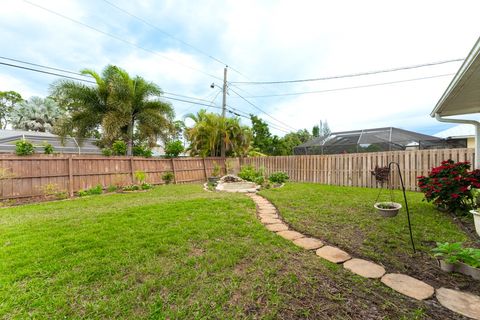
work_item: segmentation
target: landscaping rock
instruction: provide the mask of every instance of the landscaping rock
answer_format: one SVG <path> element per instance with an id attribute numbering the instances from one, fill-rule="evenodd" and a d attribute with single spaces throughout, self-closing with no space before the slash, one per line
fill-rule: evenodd
<path id="1" fill-rule="evenodd" d="M 293 241 L 294 244 L 303 248 L 307 250 L 310 250 L 317 249 L 323 246 L 323 242 L 320 241 L 320 240 L 313 238 L 300 238 Z"/>
<path id="2" fill-rule="evenodd" d="M 331 262 L 336 263 L 341 263 L 350 259 L 352 259 L 350 255 L 344 251 L 338 248 L 330 246 L 324 246 L 316 251 L 316 254 L 321 257 Z"/>
<path id="3" fill-rule="evenodd" d="M 434 288 L 431 286 L 421 281 L 407 275 L 401 274 L 386 274 L 381 278 L 381 282 L 396 291 L 410 297 L 418 300 L 422 300 L 430 298 L 434 292 Z"/>
<path id="4" fill-rule="evenodd" d="M 268 213 L 261 213 L 258 215 L 260 219 L 271 218 L 275 218 L 273 219 L 280 217 L 276 214 Z"/>
<path id="5" fill-rule="evenodd" d="M 267 224 L 265 227 L 269 230 L 275 232 L 288 230 L 288 226 L 282 223 L 279 223 L 275 224 Z"/>
<path id="6" fill-rule="evenodd" d="M 288 240 L 294 240 L 305 237 L 304 236 L 304 235 L 296 231 L 290 230 L 286 230 L 288 231 L 281 231 L 277 233 L 279 235 L 284 238 Z"/>
<path id="7" fill-rule="evenodd" d="M 380 278 L 386 273 L 385 269 L 381 266 L 372 262 L 366 260 L 354 258 L 347 261 L 343 265 L 345 269 L 347 269 L 356 274 L 366 278 Z"/>
<path id="8" fill-rule="evenodd" d="M 480 297 L 472 294 L 455 290 L 444 288 L 440 288 L 436 290 L 436 297 L 440 304 L 449 309 L 455 312 L 468 317 L 475 319 L 480 319 Z"/>
<path id="9" fill-rule="evenodd" d="M 276 218 L 263 218 L 262 220 L 261 218 L 261 223 L 264 224 L 281 224 L 283 223 L 280 219 Z"/>

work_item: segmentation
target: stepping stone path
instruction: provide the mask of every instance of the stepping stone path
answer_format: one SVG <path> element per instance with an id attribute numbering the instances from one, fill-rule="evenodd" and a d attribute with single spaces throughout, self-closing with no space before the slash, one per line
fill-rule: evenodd
<path id="1" fill-rule="evenodd" d="M 288 240 L 294 240 L 305 237 L 304 236 L 304 235 L 296 231 L 288 230 L 284 231 L 281 231 L 277 233 L 279 235 L 284 238 Z"/>
<path id="2" fill-rule="evenodd" d="M 303 248 L 307 250 L 312 250 L 317 249 L 323 246 L 323 242 L 317 239 L 313 238 L 301 238 L 293 241 L 294 244 Z"/>
<path id="3" fill-rule="evenodd" d="M 308 237 L 294 230 L 289 230 L 289 228 L 281 219 L 276 208 L 266 199 L 255 194 L 246 194 L 256 203 L 258 216 L 267 229 L 292 242 L 296 245 L 307 250 L 316 250 L 316 254 L 325 259 L 334 263 L 343 263 L 344 268 L 362 277 L 376 279 L 381 278 L 381 282 L 392 289 L 406 296 L 419 300 L 423 300 L 431 298 L 435 291 L 433 287 L 419 280 L 404 274 L 385 273 L 385 269 L 381 266 L 372 262 L 363 259 L 353 258 L 346 252 L 338 248 L 326 245 L 318 239 Z M 445 288 L 436 289 L 436 297 L 442 306 L 452 311 L 465 316 L 480 320 L 480 297 L 472 294 Z"/>
<path id="4" fill-rule="evenodd" d="M 385 269 L 381 266 L 372 262 L 366 260 L 354 258 L 345 262 L 343 265 L 345 269 L 347 269 L 356 274 L 366 278 L 380 278 L 386 273 Z"/>
<path id="5" fill-rule="evenodd" d="M 434 293 L 434 288 L 431 286 L 421 281 L 409 276 L 402 274 L 394 274 L 392 273 L 384 275 L 381 279 L 381 282 L 394 290 L 412 298 L 419 300 L 429 299 Z"/>
<path id="6" fill-rule="evenodd" d="M 462 292 L 455 290 L 445 288 L 441 288 L 436 290 L 436 297 L 440 304 L 449 309 L 453 311 L 468 317 L 475 319 L 480 319 L 480 297 L 467 293 Z"/>
<path id="7" fill-rule="evenodd" d="M 319 248 L 316 252 L 317 255 L 333 263 L 342 263 L 352 258 L 351 257 L 350 255 L 344 251 L 335 247 L 329 246 L 326 246 Z"/>

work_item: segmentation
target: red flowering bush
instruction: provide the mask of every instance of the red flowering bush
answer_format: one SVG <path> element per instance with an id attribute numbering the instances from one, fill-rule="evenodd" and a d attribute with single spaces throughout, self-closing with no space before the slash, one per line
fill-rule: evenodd
<path id="1" fill-rule="evenodd" d="M 432 168 L 428 176 L 423 176 L 417 177 L 420 190 L 425 194 L 425 199 L 429 202 L 433 201 L 438 206 L 446 209 L 451 212 L 467 213 L 474 205 L 472 188 L 480 188 L 480 170 L 469 171 L 471 166 L 469 162 L 455 162 L 451 159 L 441 162 L 441 166 Z"/>

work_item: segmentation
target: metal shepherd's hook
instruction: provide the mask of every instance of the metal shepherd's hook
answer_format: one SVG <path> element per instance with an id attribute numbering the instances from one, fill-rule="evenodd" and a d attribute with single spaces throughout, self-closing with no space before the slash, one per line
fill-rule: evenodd
<path id="1" fill-rule="evenodd" d="M 391 171 L 391 169 L 392 165 L 396 165 L 400 179 L 405 205 L 406 210 L 407 214 L 408 224 L 410 236 L 411 244 L 412 244 L 413 252 L 416 253 L 416 249 L 414 243 L 411 225 L 410 216 L 407 199 L 403 179 L 400 168 L 399 164 L 396 162 L 390 162 L 388 166 L 390 171 Z"/>

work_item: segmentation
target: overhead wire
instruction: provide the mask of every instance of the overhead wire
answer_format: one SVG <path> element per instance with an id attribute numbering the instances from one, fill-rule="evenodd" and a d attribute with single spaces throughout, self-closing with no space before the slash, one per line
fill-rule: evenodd
<path id="1" fill-rule="evenodd" d="M 149 49 L 127 40 L 122 37 L 113 34 L 102 30 L 80 21 L 72 18 L 60 13 L 27 0 L 22 0 L 26 3 L 30 5 L 70 21 L 89 29 L 107 36 L 140 49 L 147 52 L 160 57 L 181 66 L 195 71 L 218 80 L 224 80 L 221 78 L 216 76 L 202 70 L 185 64 L 162 54 L 154 50 Z"/>
<path id="2" fill-rule="evenodd" d="M 319 81 L 338 79 L 355 77 L 385 73 L 400 71 L 432 66 L 456 62 L 464 61 L 463 57 L 458 59 L 453 59 L 421 64 L 399 67 L 387 69 L 371 71 L 363 72 L 341 75 L 329 76 L 316 78 L 304 79 L 289 80 L 273 81 L 253 81 L 245 82 L 239 81 L 235 82 L 231 82 L 232 84 L 253 85 L 283 84 L 290 83 L 297 83 Z"/>

